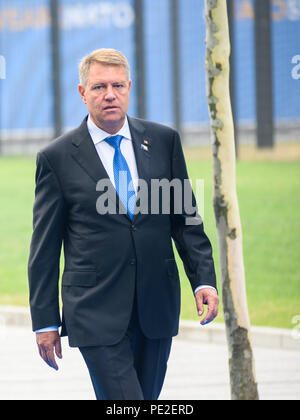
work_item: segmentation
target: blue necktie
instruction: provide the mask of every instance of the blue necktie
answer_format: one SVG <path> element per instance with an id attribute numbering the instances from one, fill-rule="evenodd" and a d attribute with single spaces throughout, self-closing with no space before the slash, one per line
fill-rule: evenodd
<path id="1" fill-rule="evenodd" d="M 115 149 L 114 157 L 113 162 L 113 166 L 115 185 L 117 193 L 127 212 L 131 219 L 133 219 L 134 211 L 136 200 L 132 179 L 128 165 L 121 151 L 120 147 L 123 136 L 119 135 L 108 137 L 104 140 Z"/>

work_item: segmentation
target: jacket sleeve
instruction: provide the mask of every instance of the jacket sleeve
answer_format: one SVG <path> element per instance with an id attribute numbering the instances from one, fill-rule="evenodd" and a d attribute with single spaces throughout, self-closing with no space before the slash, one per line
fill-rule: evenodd
<path id="1" fill-rule="evenodd" d="M 174 138 L 174 142 L 172 160 L 172 178 L 181 180 L 182 192 L 181 197 L 173 200 L 175 207 L 183 209 L 179 212 L 172 211 L 172 235 L 178 252 L 183 262 L 185 270 L 193 291 L 200 286 L 208 285 L 217 289 L 216 282 L 216 277 L 211 244 L 204 231 L 202 219 L 198 213 L 196 201 L 190 182 L 187 182 L 188 176 L 185 160 L 179 135 L 175 131 Z M 194 213 L 189 214 L 186 210 L 184 195 L 192 198 L 191 208 L 194 209 Z M 178 199 L 182 201 L 180 207 L 175 202 Z"/>
<path id="2" fill-rule="evenodd" d="M 37 159 L 35 201 L 33 212 L 33 232 L 30 249 L 30 253 L 28 265 L 28 273 L 30 297 L 30 305 L 33 331 L 38 330 L 53 325 L 61 326 L 61 322 L 59 308 L 59 271 L 61 250 L 63 238 L 65 214 L 65 207 L 62 193 L 58 179 L 44 153 L 38 153 Z"/>

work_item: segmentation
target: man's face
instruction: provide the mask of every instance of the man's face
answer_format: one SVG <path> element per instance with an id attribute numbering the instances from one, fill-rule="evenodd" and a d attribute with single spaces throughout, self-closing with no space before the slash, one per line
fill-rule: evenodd
<path id="1" fill-rule="evenodd" d="M 85 88 L 79 84 L 79 91 L 83 101 L 87 106 L 88 110 L 93 121 L 97 126 L 111 134 L 115 134 L 123 126 L 129 104 L 131 81 L 128 81 L 125 70 L 123 66 L 113 65 L 104 65 L 100 63 L 93 63 L 90 67 L 87 84 Z"/>

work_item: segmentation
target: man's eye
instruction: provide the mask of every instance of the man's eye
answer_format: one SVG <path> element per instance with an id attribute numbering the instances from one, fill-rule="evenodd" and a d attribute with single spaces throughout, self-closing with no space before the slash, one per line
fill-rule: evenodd
<path id="1" fill-rule="evenodd" d="M 120 83 L 116 84 L 115 84 L 112 86 L 118 89 L 122 88 L 123 86 L 124 88 L 124 85 Z"/>
<path id="2" fill-rule="evenodd" d="M 95 90 L 99 90 L 103 89 L 103 86 L 101 85 L 96 86 L 94 88 Z"/>

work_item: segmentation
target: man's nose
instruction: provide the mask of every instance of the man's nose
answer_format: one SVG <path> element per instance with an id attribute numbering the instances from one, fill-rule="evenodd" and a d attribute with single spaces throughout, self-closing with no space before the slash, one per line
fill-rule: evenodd
<path id="1" fill-rule="evenodd" d="M 105 100 L 110 101 L 114 100 L 116 97 L 112 86 L 108 86 L 105 94 Z"/>

